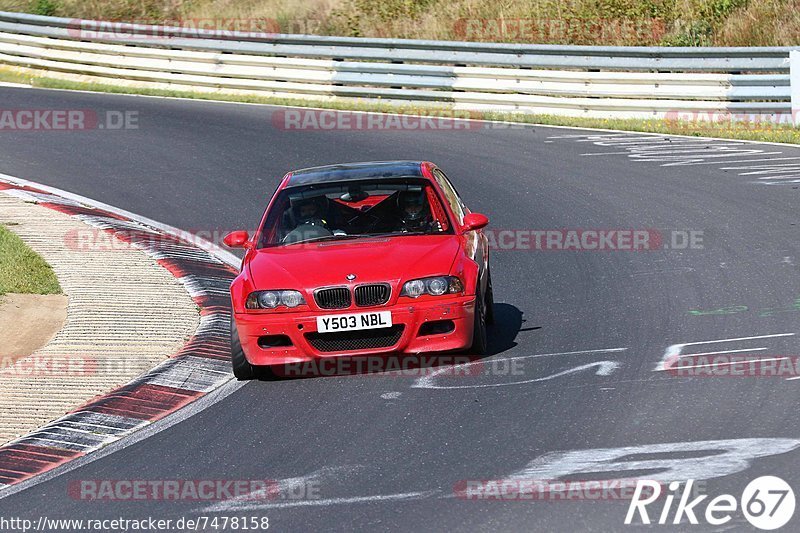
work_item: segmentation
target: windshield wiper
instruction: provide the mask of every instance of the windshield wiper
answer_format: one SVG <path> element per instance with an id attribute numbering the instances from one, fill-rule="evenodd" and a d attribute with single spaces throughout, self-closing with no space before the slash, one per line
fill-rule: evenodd
<path id="1" fill-rule="evenodd" d="M 365 238 L 377 238 L 393 236 L 429 235 L 430 233 L 423 231 L 410 231 L 406 232 L 398 231 L 393 232 L 389 232 L 370 234 L 358 234 L 336 235 L 331 235 L 321 236 L 299 241 L 284 244 L 285 246 L 308 243 L 335 240 L 339 240 Z"/>
<path id="2" fill-rule="evenodd" d="M 356 238 L 361 236 L 359 235 L 326 235 L 298 241 L 296 241 L 289 243 L 283 243 L 287 246 L 291 245 L 309 243 L 314 242 L 318 242 L 330 240 L 337 240 L 341 239 Z"/>
<path id="3" fill-rule="evenodd" d="M 381 238 L 399 236 L 426 235 L 430 234 L 423 231 L 411 231 L 407 232 L 395 231 L 393 232 L 372 233 L 356 234 L 350 234 L 346 237 L 355 238 Z"/>
<path id="4" fill-rule="evenodd" d="M 368 236 L 375 237 L 400 236 L 428 235 L 432 234 L 425 231 L 419 230 L 417 231 L 399 231 L 387 232 L 376 234 L 372 234 Z"/>

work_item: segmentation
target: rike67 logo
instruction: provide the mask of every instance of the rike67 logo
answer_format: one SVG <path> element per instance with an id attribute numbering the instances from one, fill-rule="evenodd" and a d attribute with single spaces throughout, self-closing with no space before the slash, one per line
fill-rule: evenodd
<path id="1" fill-rule="evenodd" d="M 775 530 L 787 524 L 794 514 L 795 508 L 795 495 L 789 484 L 781 478 L 773 476 L 762 476 L 752 481 L 746 486 L 739 499 L 730 494 L 719 495 L 706 502 L 708 495 L 702 495 L 692 498 L 694 481 L 690 480 L 684 483 L 676 481 L 669 484 L 665 495 L 661 483 L 639 479 L 624 522 L 627 525 L 638 523 L 650 525 L 652 520 L 661 525 L 670 523 L 675 525 L 687 522 L 693 525 L 701 523 L 698 516 L 704 519 L 705 523 L 715 526 L 721 526 L 731 521 L 739 509 L 751 526 L 763 530 Z M 673 514 L 673 502 L 678 501 Z M 649 512 L 656 512 L 652 519 Z"/>

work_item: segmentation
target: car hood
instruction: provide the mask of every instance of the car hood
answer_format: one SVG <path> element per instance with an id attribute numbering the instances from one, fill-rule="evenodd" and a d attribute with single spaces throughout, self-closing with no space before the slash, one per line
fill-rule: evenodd
<path id="1" fill-rule="evenodd" d="M 323 242 L 270 248 L 258 250 L 249 262 L 249 272 L 256 289 L 311 289 L 324 286 L 348 284 L 347 275 L 356 275 L 353 285 L 368 282 L 393 282 L 432 275 L 448 274 L 460 248 L 459 237 L 452 235 L 410 236 Z"/>

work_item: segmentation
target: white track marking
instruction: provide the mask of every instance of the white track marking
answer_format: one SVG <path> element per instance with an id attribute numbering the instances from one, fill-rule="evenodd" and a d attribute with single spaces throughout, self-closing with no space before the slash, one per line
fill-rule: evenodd
<path id="1" fill-rule="evenodd" d="M 597 367 L 595 375 L 602 376 L 607 376 L 613 373 L 621 365 L 617 362 L 611 361 L 599 361 L 597 362 L 589 363 L 547 376 L 526 380 L 503 383 L 484 384 L 453 386 L 439 386 L 427 384 L 419 388 L 438 389 L 469 389 L 480 388 L 501 387 L 518 385 L 548 381 L 561 377 Z M 419 386 L 415 384 L 414 387 Z"/>
<path id="2" fill-rule="evenodd" d="M 729 149 L 734 149 L 733 151 L 743 148 L 741 144 L 710 144 L 706 143 L 692 144 L 681 143 L 677 144 L 669 143 L 671 144 L 633 146 L 627 151 L 631 154 L 653 155 L 670 154 L 705 153 L 717 150 L 725 152 Z M 748 149 L 747 151 L 753 151 Z"/>
<path id="3" fill-rule="evenodd" d="M 794 165 L 790 168 L 780 168 L 774 167 L 765 169 L 757 170 L 753 170 L 745 172 L 740 172 L 739 175 L 744 176 L 767 174 L 774 174 L 776 178 L 780 179 L 782 177 L 781 174 L 789 174 L 796 173 L 800 170 L 800 166 Z M 769 177 L 764 178 L 759 179 L 769 179 Z"/>
<path id="4" fill-rule="evenodd" d="M 670 481 L 684 479 L 704 480 L 722 477 L 746 470 L 756 459 L 790 452 L 800 447 L 800 440 L 780 438 L 752 438 L 748 439 L 736 439 L 652 444 L 614 448 L 605 448 L 550 452 L 540 456 L 531 461 L 522 469 L 505 478 L 504 482 L 523 480 L 555 481 L 568 476 L 589 479 L 586 475 L 601 473 L 609 476 L 605 480 L 629 479 L 629 471 L 650 470 L 646 477 L 655 481 Z M 694 457 L 676 457 L 675 454 L 705 452 L 705 455 Z M 472 495 L 479 496 L 482 488 L 478 487 Z"/>
<path id="5" fill-rule="evenodd" d="M 753 169 L 776 168 L 789 167 L 793 168 L 797 168 L 800 164 L 796 162 L 794 163 L 779 163 L 760 165 L 728 166 L 730 167 L 720 167 L 721 170 L 744 170 Z M 794 158 L 775 158 L 775 160 L 785 160 L 787 159 L 796 160 L 800 159 L 796 157 Z M 768 160 L 761 160 L 759 161 L 753 161 L 756 162 L 762 162 Z"/>
<path id="6" fill-rule="evenodd" d="M 769 349 L 765 347 L 757 347 L 759 348 L 745 349 L 739 349 L 727 350 L 708 352 L 694 353 L 682 354 L 678 357 L 680 358 L 696 356 L 704 356 L 725 354 L 746 352 L 761 351 Z"/>
<path id="7" fill-rule="evenodd" d="M 619 363 L 608 361 L 595 362 L 549 376 L 528 380 L 496 384 L 482 384 L 448 387 L 434 385 L 437 377 L 456 368 L 464 368 L 481 364 L 492 364 L 496 362 L 540 358 L 545 357 L 613 353 L 624 352 L 629 348 L 613 348 L 611 349 L 585 350 L 578 351 L 537 354 L 525 356 L 494 359 L 474 361 L 453 366 L 444 367 L 436 370 L 429 375 L 418 378 L 411 387 L 414 388 L 441 389 L 454 389 L 508 386 L 545 381 L 587 369 L 599 365 L 596 375 L 609 375 L 619 367 Z"/>
<path id="8" fill-rule="evenodd" d="M 584 350 L 577 351 L 560 352 L 537 354 L 515 357 L 492 359 L 484 361 L 482 362 L 502 361 L 504 360 L 521 359 L 537 358 L 554 356 L 580 355 L 598 353 L 608 353 L 623 352 L 628 350 L 628 348 L 614 348 L 610 349 Z M 480 362 L 478 361 L 474 361 L 476 362 L 464 363 L 464 365 L 468 365 Z"/>
<path id="9" fill-rule="evenodd" d="M 796 183 L 800 182 L 800 174 L 794 176 L 787 176 L 776 179 L 772 181 L 768 181 L 756 182 L 765 185 L 776 185 Z M 799 178 L 797 179 L 787 179 L 789 178 Z M 763 179 L 768 179 L 766 178 L 760 178 Z"/>
<path id="10" fill-rule="evenodd" d="M 401 396 L 401 392 L 387 392 L 389 393 L 385 393 L 380 396 L 383 399 L 390 400 L 397 399 Z"/>
<path id="11" fill-rule="evenodd" d="M 751 181 L 747 183 L 768 185 L 794 183 L 800 176 L 800 165 L 788 163 L 781 165 L 769 164 L 770 161 L 796 161 L 798 157 L 789 157 L 782 151 L 769 151 L 754 146 L 754 144 L 789 146 L 772 143 L 757 143 L 727 139 L 689 138 L 681 136 L 650 134 L 640 134 L 632 136 L 609 134 L 596 134 L 594 135 L 578 135 L 552 136 L 548 139 L 567 139 L 576 142 L 590 143 L 598 147 L 617 148 L 606 152 L 587 152 L 579 155 L 589 157 L 609 155 L 614 156 L 626 156 L 633 161 L 657 163 L 664 167 L 700 165 L 715 165 L 725 170 L 735 170 L 739 176 L 759 175 L 761 181 Z M 743 163 L 766 163 L 762 165 L 753 165 L 749 168 L 737 168 L 731 166 Z"/>
<path id="12" fill-rule="evenodd" d="M 325 507 L 339 505 L 393 501 L 410 501 L 428 498 L 438 495 L 440 491 L 420 491 L 394 494 L 346 497 L 319 499 L 309 499 L 282 501 L 275 501 L 255 502 L 251 500 L 238 502 L 228 501 L 220 502 L 197 511 L 196 514 L 213 513 L 225 513 L 255 511 L 274 509 L 301 507 Z"/>
<path id="13" fill-rule="evenodd" d="M 738 161 L 729 161 L 727 162 L 733 164 L 744 163 L 755 163 L 769 161 L 777 161 L 796 160 L 800 160 L 800 157 L 765 157 L 767 158 L 750 159 L 746 159 Z M 700 163 L 695 164 L 694 166 L 705 165 L 715 165 L 719 163 L 715 161 Z M 722 170 L 727 170 L 737 168 L 735 167 L 721 167 Z"/>
<path id="14" fill-rule="evenodd" d="M 703 141 L 730 142 L 734 141 L 743 144 L 748 144 L 794 148 L 798 148 L 796 144 L 740 139 L 733 140 L 724 138 L 691 136 L 676 134 L 670 134 L 643 132 L 631 132 L 619 130 L 594 128 L 587 128 L 564 126 L 534 125 L 532 126 L 565 130 L 581 130 L 595 133 L 574 134 L 549 136 L 546 139 L 564 139 L 576 142 L 589 142 L 604 146 L 606 141 L 613 145 L 610 141 L 639 139 L 643 141 L 649 138 L 658 139 L 664 142 L 689 141 L 699 142 Z"/>
<path id="15" fill-rule="evenodd" d="M 630 155 L 630 152 L 627 151 L 623 152 L 591 152 L 578 154 L 583 157 L 600 156 L 605 156 L 626 155 Z"/>
<path id="16" fill-rule="evenodd" d="M 738 149 L 742 146 L 737 144 L 721 145 L 709 145 L 706 141 L 701 144 L 685 142 L 680 143 L 654 144 L 636 144 L 630 143 L 628 150 L 620 152 L 591 152 L 579 154 L 583 156 L 614 155 L 626 155 L 630 156 L 637 155 L 684 154 L 699 153 L 703 154 L 716 149 L 733 147 Z M 751 149 L 746 152 L 753 152 Z"/>
<path id="17" fill-rule="evenodd" d="M 707 145 L 710 141 L 702 139 L 673 139 L 664 137 L 648 138 L 637 137 L 619 140 L 615 140 L 611 142 L 596 142 L 593 144 L 600 146 L 625 146 L 629 145 L 634 146 L 670 146 L 683 145 L 702 144 Z M 727 141 L 731 143 L 736 141 Z"/>
<path id="18" fill-rule="evenodd" d="M 634 154 L 629 156 L 636 161 L 649 162 L 660 162 L 664 167 L 679 166 L 690 166 L 705 159 L 722 159 L 732 157 L 737 157 L 741 154 L 754 154 L 758 153 L 773 154 L 779 154 L 782 152 L 761 152 L 758 150 L 737 150 L 726 151 L 724 150 L 720 152 L 704 154 L 693 156 L 689 154 L 683 155 L 672 155 L 658 154 L 658 156 L 650 157 L 646 154 Z M 721 163 L 726 163 L 726 161 L 718 161 Z"/>
<path id="19" fill-rule="evenodd" d="M 701 341 L 677 344 L 670 345 L 665 351 L 661 361 L 660 360 L 653 371 L 664 371 L 668 370 L 667 363 L 672 361 L 680 357 L 684 347 L 718 343 L 734 342 L 761 339 L 783 337 L 794 336 L 796 333 L 782 333 L 775 334 L 735 338 Z"/>
<path id="20" fill-rule="evenodd" d="M 323 480 L 333 478 L 340 478 L 361 468 L 360 466 L 348 466 L 330 467 L 326 466 L 306 475 L 276 480 L 277 494 L 266 492 L 261 486 L 255 491 L 226 500 L 219 501 L 205 507 L 197 512 L 234 512 L 252 509 L 257 509 L 289 503 L 289 506 L 306 505 L 326 501 L 320 498 L 312 498 L 306 491 L 296 500 L 286 498 L 290 491 L 300 488 L 309 487 L 312 483 L 317 485 Z M 315 487 L 315 492 L 319 489 Z"/>
<path id="21" fill-rule="evenodd" d="M 260 504 L 252 502 L 248 505 L 237 507 L 236 511 L 251 511 L 286 508 L 303 507 L 325 507 L 339 505 L 393 501 L 397 502 L 418 500 L 432 497 L 437 495 L 440 491 L 426 491 L 424 492 L 412 492 L 395 494 L 332 498 L 328 499 L 312 500 L 302 500 L 278 502 L 272 502 Z M 202 512 L 213 512 L 211 511 L 203 510 Z M 221 510 L 220 512 L 227 512 L 227 510 Z"/>

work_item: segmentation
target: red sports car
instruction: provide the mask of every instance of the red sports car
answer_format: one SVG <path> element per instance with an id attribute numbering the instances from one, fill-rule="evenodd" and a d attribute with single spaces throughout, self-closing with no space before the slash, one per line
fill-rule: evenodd
<path id="1" fill-rule="evenodd" d="M 493 301 L 488 244 L 482 230 L 488 223 L 488 217 L 469 211 L 444 173 L 431 162 L 392 161 L 334 165 L 294 171 L 284 177 L 269 204 L 256 234 L 251 238 L 246 231 L 231 232 L 223 241 L 230 247 L 242 247 L 246 251 L 240 275 L 232 282 L 232 361 L 234 373 L 240 380 L 256 377 L 261 369 L 329 357 L 392 353 L 401 355 L 469 350 L 471 354 L 484 354 L 487 346 L 486 324 L 493 322 Z"/>

